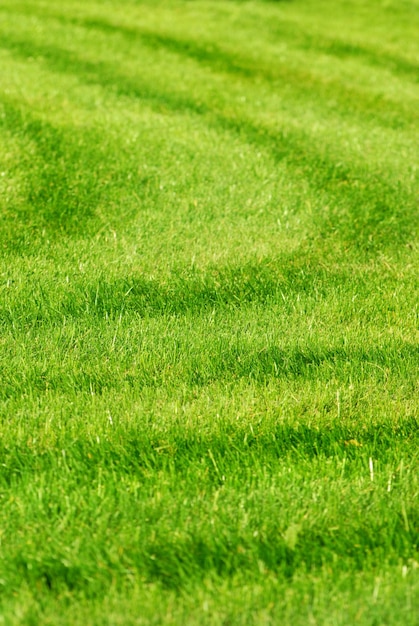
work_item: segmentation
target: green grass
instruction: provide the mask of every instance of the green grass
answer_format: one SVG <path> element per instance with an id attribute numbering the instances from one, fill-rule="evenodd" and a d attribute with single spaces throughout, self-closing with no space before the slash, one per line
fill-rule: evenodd
<path id="1" fill-rule="evenodd" d="M 265 0 L 2 1 L 0 14 L 0 624 L 127 625 L 141 624 L 418 626 L 419 618 L 418 239 L 418 0 Z"/>

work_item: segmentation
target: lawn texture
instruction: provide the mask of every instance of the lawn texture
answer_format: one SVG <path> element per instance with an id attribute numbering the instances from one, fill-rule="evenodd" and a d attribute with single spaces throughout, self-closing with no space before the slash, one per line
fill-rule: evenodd
<path id="1" fill-rule="evenodd" d="M 0 625 L 128 625 L 419 625 L 419 288 L 418 222 L 419 10 L 418 0 L 101 0 L 2 0 L 0 14 Z"/>

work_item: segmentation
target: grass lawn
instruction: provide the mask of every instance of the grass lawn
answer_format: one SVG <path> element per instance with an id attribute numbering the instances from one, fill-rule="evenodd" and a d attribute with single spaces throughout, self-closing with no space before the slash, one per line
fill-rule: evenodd
<path id="1" fill-rule="evenodd" d="M 419 626 L 419 263 L 418 242 L 419 0 L 1 0 L 0 17 L 0 625 L 153 625 Z"/>

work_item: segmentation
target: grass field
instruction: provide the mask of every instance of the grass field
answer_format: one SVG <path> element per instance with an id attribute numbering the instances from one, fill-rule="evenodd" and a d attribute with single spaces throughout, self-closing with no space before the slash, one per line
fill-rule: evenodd
<path id="1" fill-rule="evenodd" d="M 419 626 L 419 288 L 418 222 L 419 10 L 418 0 L 1 0 L 0 19 L 0 624 L 7 625 L 310 625 Z"/>

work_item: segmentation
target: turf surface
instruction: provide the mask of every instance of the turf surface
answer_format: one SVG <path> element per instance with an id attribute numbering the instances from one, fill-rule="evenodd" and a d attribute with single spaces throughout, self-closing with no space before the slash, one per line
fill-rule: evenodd
<path id="1" fill-rule="evenodd" d="M 0 624 L 226 624 L 418 625 L 419 619 L 418 242 L 418 0 L 282 0 L 5 1 L 0 5 L 0 431 Z"/>

